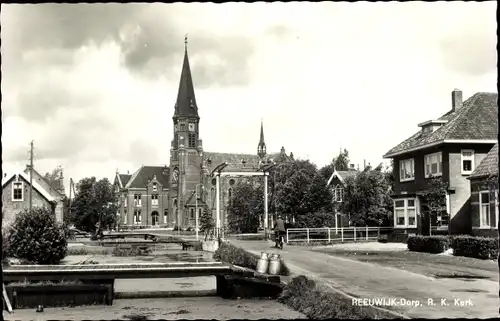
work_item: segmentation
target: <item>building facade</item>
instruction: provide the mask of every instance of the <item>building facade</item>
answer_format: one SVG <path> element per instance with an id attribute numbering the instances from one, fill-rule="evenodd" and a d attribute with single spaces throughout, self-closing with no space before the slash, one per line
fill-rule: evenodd
<path id="1" fill-rule="evenodd" d="M 420 233 L 424 223 L 422 213 L 422 196 L 428 190 L 431 177 L 439 178 L 449 186 L 446 192 L 446 206 L 442 215 L 431 218 L 431 225 L 439 229 L 447 230 L 451 233 L 469 233 L 471 228 L 470 219 L 470 199 L 471 193 L 469 177 L 477 166 L 497 142 L 498 128 L 498 107 L 497 102 L 498 94 L 481 92 L 475 94 L 466 101 L 462 101 L 462 92 L 456 89 L 452 93 L 452 110 L 436 120 L 432 120 L 419 124 L 421 130 L 389 151 L 384 157 L 394 159 L 394 224 L 395 230 L 408 233 Z"/>
<path id="2" fill-rule="evenodd" d="M 498 167 L 498 142 L 491 150 L 469 177 L 471 194 L 470 205 L 471 209 L 470 214 L 471 234 L 479 236 L 491 236 L 495 237 L 498 235 L 499 221 L 499 206 Z"/>
<path id="3" fill-rule="evenodd" d="M 148 226 L 154 225 L 170 227 L 177 226 L 184 229 L 195 226 L 195 216 L 197 211 L 199 216 L 206 207 L 215 217 L 216 203 L 215 179 L 211 177 L 212 171 L 219 165 L 225 162 L 241 166 L 255 167 L 267 162 L 286 162 L 293 161 L 293 153 L 287 154 L 283 147 L 279 153 L 268 154 L 264 138 L 264 131 L 262 122 L 256 154 L 243 154 L 206 152 L 203 147 L 203 142 L 200 136 L 200 119 L 186 46 L 185 50 L 177 98 L 172 119 L 173 123 L 173 128 L 170 152 L 170 166 L 143 166 L 132 175 L 116 173 L 115 180 L 115 187 L 120 196 L 120 224 L 125 225 Z M 238 178 L 228 178 L 220 179 L 220 198 L 222 225 L 227 223 L 227 208 L 234 185 L 238 182 Z M 153 202 L 159 204 L 153 208 Z M 159 219 L 152 218 L 159 214 Z"/>
<path id="4" fill-rule="evenodd" d="M 3 224 L 9 224 L 13 222 L 17 214 L 24 210 L 29 209 L 30 179 L 30 171 L 27 167 L 25 170 L 9 175 L 4 175 L 2 182 L 2 218 Z M 32 189 L 32 207 L 41 207 L 49 209 L 58 222 L 63 222 L 63 201 L 65 196 L 63 192 L 62 175 L 59 179 L 60 186 L 53 186 L 41 175 L 37 171 L 33 169 Z"/>

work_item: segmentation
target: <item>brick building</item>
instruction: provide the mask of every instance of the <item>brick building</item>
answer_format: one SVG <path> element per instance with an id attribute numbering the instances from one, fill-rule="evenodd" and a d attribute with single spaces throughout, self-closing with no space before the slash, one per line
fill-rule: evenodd
<path id="1" fill-rule="evenodd" d="M 470 203 L 471 209 L 470 214 L 471 234 L 485 236 L 497 236 L 499 224 L 498 165 L 498 142 L 471 174 L 469 178 L 470 182 L 471 198 Z"/>
<path id="2" fill-rule="evenodd" d="M 275 162 L 287 162 L 293 160 L 293 153 L 287 154 L 283 147 L 279 153 L 268 154 L 264 138 L 264 131 L 262 122 L 256 154 L 243 154 L 208 152 L 204 151 L 202 140 L 200 136 L 200 118 L 198 114 L 198 104 L 195 95 L 188 55 L 186 46 L 184 56 L 177 98 L 174 109 L 173 120 L 173 129 L 170 153 L 170 166 L 143 166 L 132 175 L 116 173 L 115 180 L 115 187 L 121 198 L 120 209 L 120 225 L 139 225 L 146 226 L 155 225 L 172 227 L 176 225 L 185 228 L 195 226 L 195 211 L 201 214 L 204 208 L 211 210 L 215 218 L 216 197 L 215 188 L 215 180 L 210 176 L 213 169 L 224 162 L 252 167 L 271 160 Z M 220 180 L 221 214 L 224 225 L 227 217 L 226 207 L 231 196 L 232 188 L 237 182 L 238 178 L 224 178 Z"/>
<path id="3" fill-rule="evenodd" d="M 2 180 L 2 219 L 4 224 L 8 224 L 14 220 L 16 215 L 21 211 L 29 208 L 30 178 L 30 173 L 29 168 L 24 169 L 26 170 L 8 175 L 5 174 Z M 33 169 L 32 192 L 32 207 L 44 207 L 50 209 L 58 222 L 63 222 L 63 208 L 64 192 L 63 179 L 62 174 L 57 182 L 58 186 L 53 186 L 41 175 L 37 171 Z"/>
<path id="4" fill-rule="evenodd" d="M 390 158 L 394 160 L 394 226 L 396 231 L 407 233 L 421 232 L 424 225 L 428 227 L 428 222 L 424 224 L 421 209 L 421 196 L 428 188 L 428 177 L 441 177 L 443 181 L 449 184 L 446 196 L 446 214 L 442 216 L 432 218 L 431 226 L 439 227 L 452 233 L 469 233 L 471 228 L 470 219 L 470 204 L 471 190 L 469 177 L 477 166 L 497 142 L 498 128 L 498 94 L 481 92 L 475 94 L 466 100 L 462 102 L 462 91 L 455 89 L 452 93 L 452 110 L 435 120 L 430 120 L 419 124 L 420 130 L 387 152 L 384 158 Z"/>

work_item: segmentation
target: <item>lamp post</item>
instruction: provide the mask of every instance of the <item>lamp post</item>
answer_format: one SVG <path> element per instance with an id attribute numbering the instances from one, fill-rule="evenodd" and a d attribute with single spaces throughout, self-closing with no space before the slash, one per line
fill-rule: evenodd
<path id="1" fill-rule="evenodd" d="M 200 183 L 196 185 L 195 190 L 195 225 L 196 239 L 198 242 L 199 238 L 199 225 L 198 208 L 198 186 L 201 186 L 202 190 L 202 196 L 204 187 L 203 183 Z"/>

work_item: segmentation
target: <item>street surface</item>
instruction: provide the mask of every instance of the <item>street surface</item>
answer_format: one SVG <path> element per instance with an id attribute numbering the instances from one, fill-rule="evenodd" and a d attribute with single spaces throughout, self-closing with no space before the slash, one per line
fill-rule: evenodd
<path id="1" fill-rule="evenodd" d="M 231 239 L 231 243 L 258 255 L 262 252 L 279 253 L 293 274 L 308 276 L 323 280 L 334 288 L 357 298 L 368 299 L 387 298 L 389 303 L 392 298 L 399 300 L 395 303 L 400 305 L 384 307 L 412 318 L 457 318 L 461 317 L 472 318 L 487 318 L 498 317 L 498 281 L 488 279 L 470 280 L 435 278 L 392 267 L 358 261 L 314 251 L 296 246 L 286 246 L 282 251 L 272 248 L 273 242 L 267 241 L 246 241 Z M 419 302 L 419 306 L 415 306 L 414 302 Z M 404 305 L 404 300 L 410 303 Z"/>

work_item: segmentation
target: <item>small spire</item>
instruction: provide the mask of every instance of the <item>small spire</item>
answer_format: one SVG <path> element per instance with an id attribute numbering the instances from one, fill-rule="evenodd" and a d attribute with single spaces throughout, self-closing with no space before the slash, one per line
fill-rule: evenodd
<path id="1" fill-rule="evenodd" d="M 184 40 L 185 46 L 185 51 L 187 51 L 188 38 L 186 33 L 185 38 L 185 42 Z"/>

